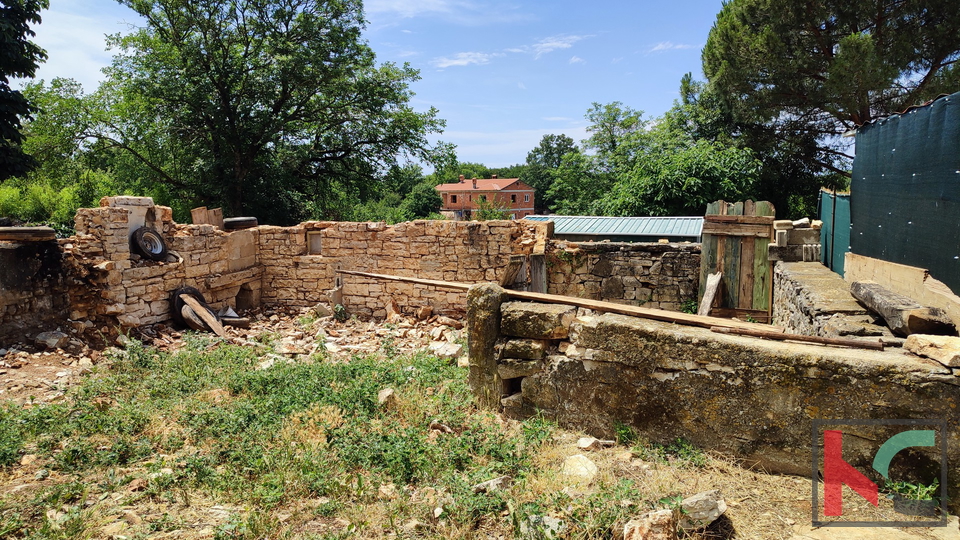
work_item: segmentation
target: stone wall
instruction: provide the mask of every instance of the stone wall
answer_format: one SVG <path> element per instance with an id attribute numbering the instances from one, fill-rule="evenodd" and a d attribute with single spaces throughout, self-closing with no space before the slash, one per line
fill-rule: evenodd
<path id="1" fill-rule="evenodd" d="M 700 247 L 696 244 L 552 243 L 552 223 L 517 220 L 476 222 L 416 221 L 398 224 L 313 221 L 290 227 L 265 226 L 228 232 L 209 225 L 175 224 L 170 208 L 154 205 L 152 199 L 143 197 L 106 197 L 98 208 L 79 209 L 75 220 L 76 236 L 61 241 L 67 288 L 59 300 L 46 300 L 46 289 L 37 288 L 38 303 L 53 302 L 79 328 L 108 336 L 126 328 L 170 321 L 170 294 L 180 286 L 196 287 L 214 308 L 226 306 L 243 309 L 269 304 L 303 307 L 322 302 L 342 303 L 350 314 L 382 319 L 389 310 L 463 316 L 466 304 L 465 293 L 456 290 L 342 274 L 338 269 L 463 283 L 500 282 L 513 256 L 526 258 L 520 286 L 536 289 L 534 282 L 547 283 L 549 292 L 677 310 L 683 301 L 696 296 Z M 131 251 L 130 235 L 141 226 L 155 228 L 165 239 L 170 253 L 164 261 L 146 260 Z M 11 317 L 25 309 L 12 300 L 2 306 Z"/>
<path id="2" fill-rule="evenodd" d="M 258 230 L 224 232 L 211 225 L 181 225 L 173 222 L 171 208 L 154 205 L 149 198 L 118 197 L 104 199 L 100 208 L 79 209 L 75 221 L 76 235 L 66 240 L 63 247 L 73 284 L 70 289 L 70 320 L 93 322 L 97 329 L 109 335 L 116 331 L 116 326 L 129 327 L 170 321 L 170 294 L 179 286 L 197 287 L 214 308 L 234 304 L 242 286 L 259 288 L 261 270 L 257 263 Z M 154 228 L 164 236 L 170 253 L 165 261 L 146 260 L 131 252 L 129 236 L 142 224 Z M 145 219 L 137 220 L 138 214 L 145 214 Z"/>
<path id="3" fill-rule="evenodd" d="M 947 419 L 951 488 L 960 487 L 960 398 L 958 373 L 936 362 L 891 349 L 884 352 L 805 345 L 713 333 L 708 330 L 619 315 L 593 313 L 570 306 L 505 301 L 501 289 L 490 284 L 471 288 L 469 295 L 470 382 L 482 401 L 518 418 L 539 414 L 598 437 L 611 438 L 618 423 L 634 427 L 643 439 L 666 444 L 681 436 L 699 447 L 738 456 L 774 472 L 810 474 L 812 420 L 844 418 L 877 419 L 932 418 Z M 869 465 L 872 455 L 863 454 L 854 465 Z"/>
<path id="4" fill-rule="evenodd" d="M 56 329 L 66 322 L 69 301 L 66 278 L 63 268 L 62 254 L 56 241 L 34 242 L 10 242 L 0 241 L 0 348 L 19 342 L 26 343 L 38 332 Z"/>
<path id="5" fill-rule="evenodd" d="M 262 302 L 306 306 L 325 300 L 328 291 L 342 286 L 342 302 L 351 314 L 381 318 L 387 315 L 385 305 L 394 299 L 403 312 L 411 313 L 429 305 L 435 313 L 463 315 L 465 308 L 465 293 L 438 288 L 338 274 L 337 270 L 349 270 L 436 280 L 472 283 L 499 280 L 512 255 L 529 255 L 537 244 L 545 241 L 546 228 L 543 224 L 522 221 L 456 222 L 420 220 L 389 226 L 383 223 L 306 222 L 296 227 L 261 227 L 260 256 L 264 270 Z"/>
<path id="6" fill-rule="evenodd" d="M 589 243 L 551 242 L 547 255 L 548 293 L 603 300 L 633 305 L 678 311 L 685 301 L 697 301 L 700 267 L 700 244 L 680 243 Z"/>
<path id="7" fill-rule="evenodd" d="M 787 332 L 821 337 L 870 336 L 882 337 L 886 344 L 895 345 L 901 343 L 903 339 L 895 337 L 882 321 L 875 317 L 852 296 L 849 285 L 841 277 L 819 262 L 789 262 L 777 261 L 774 267 L 774 297 L 772 324 L 783 327 Z"/>

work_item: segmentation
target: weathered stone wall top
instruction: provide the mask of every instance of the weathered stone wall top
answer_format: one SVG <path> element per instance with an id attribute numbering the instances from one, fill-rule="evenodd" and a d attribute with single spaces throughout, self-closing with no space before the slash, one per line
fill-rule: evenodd
<path id="1" fill-rule="evenodd" d="M 772 323 L 791 333 L 824 337 L 857 336 L 884 336 L 884 341 L 893 342 L 897 341 L 885 326 L 875 324 L 875 318 L 851 295 L 849 284 L 825 266 L 817 262 L 789 262 L 777 261 L 774 268 L 774 295 Z"/>
<path id="2" fill-rule="evenodd" d="M 548 293 L 603 300 L 633 305 L 679 311 L 684 301 L 696 301 L 699 286 L 700 244 L 682 243 L 577 243 L 560 241 L 550 243 L 548 250 Z"/>
<path id="3" fill-rule="evenodd" d="M 482 325 L 468 319 L 470 343 L 498 343 L 482 356 L 471 353 L 471 384 L 478 395 L 501 394 L 500 406 L 507 415 L 519 418 L 539 414 L 598 437 L 610 437 L 618 423 L 634 427 L 642 439 L 666 444 L 682 437 L 702 449 L 722 451 L 761 465 L 770 471 L 806 475 L 810 473 L 812 420 L 846 418 L 872 419 L 942 418 L 947 420 L 951 490 L 960 485 L 960 411 L 960 370 L 892 348 L 883 352 L 801 344 L 714 333 L 709 330 L 615 314 L 596 314 L 580 308 L 564 337 L 531 341 L 528 330 L 517 331 L 510 319 L 543 320 L 546 306 L 524 302 L 502 302 L 501 325 Z M 853 465 L 869 467 L 875 450 L 863 441 L 844 439 L 844 455 Z M 470 289 L 471 308 L 494 297 L 496 290 L 485 295 L 477 288 Z M 923 459 L 938 460 L 935 451 L 925 451 Z M 483 313 L 498 312 L 489 306 Z"/>

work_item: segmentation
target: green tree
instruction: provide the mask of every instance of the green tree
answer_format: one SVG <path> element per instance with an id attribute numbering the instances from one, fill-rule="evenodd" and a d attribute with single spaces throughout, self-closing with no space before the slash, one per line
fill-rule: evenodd
<path id="1" fill-rule="evenodd" d="M 703 70 L 740 129 L 755 141 L 771 135 L 784 142 L 777 150 L 794 153 L 807 162 L 807 168 L 848 174 L 850 160 L 845 151 L 848 145 L 839 135 L 870 120 L 899 111 L 945 92 L 955 92 L 960 84 L 960 11 L 952 0 L 908 0 L 880 3 L 870 0 L 815 0 L 807 3 L 788 0 L 731 0 L 723 5 L 703 51 Z"/>
<path id="2" fill-rule="evenodd" d="M 601 198 L 604 192 L 610 188 L 611 178 L 610 174 L 599 171 L 593 157 L 577 149 L 563 156 L 560 166 L 550 171 L 551 177 L 551 185 L 545 197 L 555 202 L 551 208 L 555 212 L 562 215 L 591 215 L 596 212 L 592 205 Z"/>
<path id="3" fill-rule="evenodd" d="M 535 213 L 543 213 L 556 202 L 548 195 L 554 179 L 553 172 L 561 166 L 563 156 L 575 150 L 576 146 L 572 138 L 565 135 L 548 134 L 543 136 L 538 146 L 527 154 L 526 162 L 527 168 L 521 179 L 535 189 Z"/>
<path id="4" fill-rule="evenodd" d="M 114 36 L 110 43 L 120 50 L 108 72 L 109 80 L 97 91 L 95 112 L 86 135 L 98 139 L 100 153 L 117 152 L 162 190 L 206 204 L 222 204 L 229 215 L 252 213 L 270 222 L 292 222 L 307 216 L 343 218 L 354 204 L 380 193 L 379 181 L 406 159 L 430 162 L 443 159 L 451 150 L 446 144 L 431 145 L 427 135 L 440 132 L 444 126 L 435 109 L 417 113 L 411 106 L 409 85 L 420 77 L 410 65 L 376 64 L 374 54 L 361 37 L 364 23 L 359 0 L 120 0 L 146 19 L 147 25 L 126 36 Z"/>
<path id="5" fill-rule="evenodd" d="M 28 39 L 36 35 L 29 25 L 41 23 L 40 11 L 48 6 L 48 0 L 4 0 L 0 6 L 0 96 L 0 183 L 8 178 L 25 174 L 35 165 L 34 159 L 22 150 L 22 145 L 24 138 L 21 131 L 23 119 L 29 119 L 35 109 L 21 92 L 10 87 L 10 78 L 32 78 L 39 64 L 46 59 L 45 51 Z"/>
<path id="6" fill-rule="evenodd" d="M 485 195 L 480 195 L 477 204 L 477 208 L 472 214 L 472 219 L 477 221 L 494 220 L 501 220 L 509 218 L 509 212 L 505 204 L 504 204 L 495 197 L 493 200 L 488 200 Z"/>
<path id="7" fill-rule="evenodd" d="M 421 183 L 414 188 L 403 202 L 401 212 L 404 218 L 408 220 L 423 218 L 427 218 L 438 213 L 442 204 L 442 197 L 435 187 L 425 183 Z"/>

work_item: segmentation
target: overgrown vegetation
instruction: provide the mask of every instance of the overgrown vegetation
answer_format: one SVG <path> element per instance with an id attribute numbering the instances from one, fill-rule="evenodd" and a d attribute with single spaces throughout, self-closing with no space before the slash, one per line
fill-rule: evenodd
<path id="1" fill-rule="evenodd" d="M 551 439 L 553 424 L 536 418 L 513 427 L 503 426 L 494 414 L 475 409 L 462 369 L 424 353 L 408 357 L 356 357 L 350 362 L 332 363 L 319 356 L 305 363 L 282 363 L 258 371 L 255 351 L 191 336 L 187 349 L 171 354 L 144 347 L 135 341 L 115 357 L 111 368 L 87 380 L 61 403 L 0 411 L 0 465 L 13 466 L 24 452 L 38 455 L 50 472 L 68 480 L 19 498 L 10 496 L 0 506 L 0 530 L 4 538 L 73 537 L 92 534 L 97 525 L 97 505 L 83 504 L 110 492 L 126 493 L 124 501 L 189 505 L 191 499 L 212 499 L 258 509 L 250 514 L 239 512 L 219 527 L 221 538 L 255 538 L 289 529 L 270 517 L 272 511 L 309 499 L 321 501 L 303 520 L 345 515 L 355 529 L 393 527 L 417 519 L 428 536 L 460 535 L 485 527 L 514 527 L 506 516 L 512 507 L 518 515 L 544 514 L 557 508 L 568 508 L 568 526 L 584 535 L 605 534 L 614 522 L 625 518 L 631 509 L 609 504 L 613 499 L 656 500 L 664 494 L 646 494 L 630 480 L 618 480 L 576 500 L 567 494 L 520 488 L 513 492 L 473 493 L 471 485 L 509 474 L 517 485 L 539 481 L 538 449 Z M 377 403 L 378 391 L 392 387 L 400 398 L 387 408 Z M 349 509 L 377 505 L 376 514 L 360 519 Z M 432 420 L 451 427 L 453 434 L 430 430 Z M 137 477 L 145 480 L 142 491 L 131 492 L 126 489 Z M 395 498 L 383 498 L 381 486 L 396 485 Z M 176 526 L 159 519 L 152 527 Z"/>

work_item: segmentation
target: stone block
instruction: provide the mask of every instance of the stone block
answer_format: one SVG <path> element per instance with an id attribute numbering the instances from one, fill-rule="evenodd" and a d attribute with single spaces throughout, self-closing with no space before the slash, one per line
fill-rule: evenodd
<path id="1" fill-rule="evenodd" d="M 559 304 L 541 304 L 529 302 L 507 302 L 502 306 L 502 332 L 506 335 L 536 339 L 561 339 L 568 336 L 570 325 L 576 317 L 576 308 L 572 306 Z"/>
<path id="2" fill-rule="evenodd" d="M 498 362 L 497 369 L 498 374 L 501 379 L 512 379 L 530 376 L 542 370 L 542 362 L 539 360 L 505 359 Z"/>
<path id="3" fill-rule="evenodd" d="M 793 221 L 789 220 L 773 220 L 773 226 L 774 230 L 790 230 L 794 228 Z"/>
<path id="4" fill-rule="evenodd" d="M 549 342 L 544 340 L 528 339 L 514 339 L 506 342 L 502 347 L 500 357 L 505 358 L 536 360 L 543 359 L 546 355 L 547 346 Z"/>
<path id="5" fill-rule="evenodd" d="M 805 228 L 803 229 L 793 229 L 787 233 L 787 241 L 788 245 L 816 244 L 820 244 L 820 229 Z M 779 232 L 778 235 L 778 246 L 779 242 Z"/>
<path id="6" fill-rule="evenodd" d="M 960 337 L 919 334 L 911 334 L 907 338 L 903 346 L 904 349 L 912 353 L 932 359 L 946 366 L 953 367 L 960 367 Z"/>

